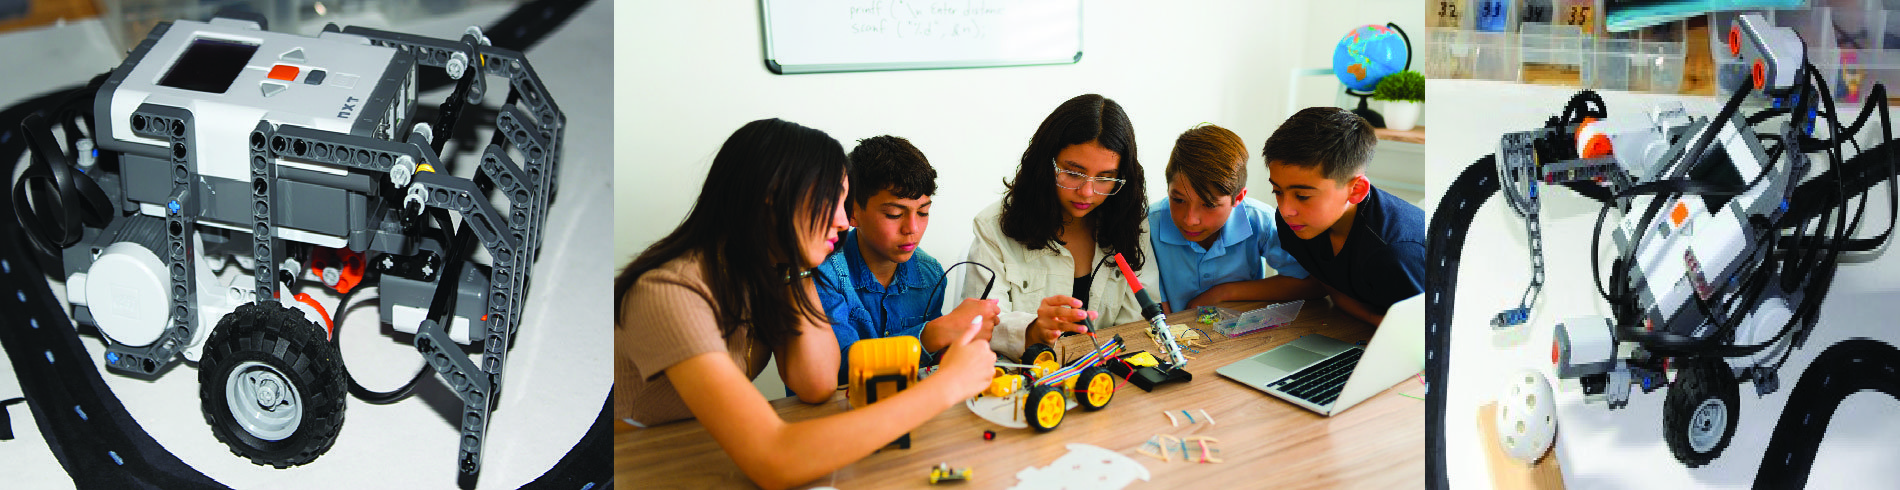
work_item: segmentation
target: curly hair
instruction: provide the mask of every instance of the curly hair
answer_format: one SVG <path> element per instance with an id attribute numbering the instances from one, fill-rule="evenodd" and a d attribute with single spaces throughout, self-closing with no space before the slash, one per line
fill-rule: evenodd
<path id="1" fill-rule="evenodd" d="M 1147 203 L 1142 169 L 1137 159 L 1135 135 L 1129 117 L 1118 103 L 1101 95 L 1087 94 L 1070 99 L 1056 108 L 1038 127 L 1020 161 L 1015 179 L 1005 182 L 1007 189 L 1001 205 L 1001 229 L 1005 235 L 1031 250 L 1039 250 L 1059 244 L 1064 216 L 1059 197 L 1055 192 L 1055 171 L 1051 163 L 1064 148 L 1093 141 L 1120 156 L 1116 174 L 1126 182 L 1119 192 L 1106 198 L 1102 206 L 1085 216 L 1094 230 L 1095 240 L 1108 254 L 1125 253 L 1131 267 L 1139 271 L 1145 259 L 1140 253 L 1141 227 L 1147 216 Z"/>
<path id="2" fill-rule="evenodd" d="M 851 165 L 850 179 L 851 183 L 848 212 L 866 205 L 870 198 L 886 190 L 899 199 L 912 199 L 935 194 L 937 173 L 922 153 L 905 138 L 888 135 L 881 135 L 859 140 L 858 144 L 849 154 Z"/>

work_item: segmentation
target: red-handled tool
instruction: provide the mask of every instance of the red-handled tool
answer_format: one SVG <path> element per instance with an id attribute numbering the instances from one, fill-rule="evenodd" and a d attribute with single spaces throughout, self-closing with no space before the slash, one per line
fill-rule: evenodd
<path id="1" fill-rule="evenodd" d="M 1166 323 L 1165 312 L 1152 298 L 1145 290 L 1121 254 L 1117 253 L 1113 256 L 1141 307 L 1142 315 L 1149 320 L 1151 331 L 1155 337 L 1163 340 L 1168 345 L 1162 346 L 1167 349 L 1170 361 L 1175 369 L 1179 369 L 1185 366 L 1186 359 Z"/>

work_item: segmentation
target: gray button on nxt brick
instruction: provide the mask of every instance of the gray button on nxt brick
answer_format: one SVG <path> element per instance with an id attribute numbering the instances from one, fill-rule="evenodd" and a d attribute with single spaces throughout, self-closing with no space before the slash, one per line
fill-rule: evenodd
<path id="1" fill-rule="evenodd" d="M 304 83 L 311 85 L 321 85 L 326 77 L 327 73 L 323 70 L 314 69 L 309 71 L 306 75 Z"/>

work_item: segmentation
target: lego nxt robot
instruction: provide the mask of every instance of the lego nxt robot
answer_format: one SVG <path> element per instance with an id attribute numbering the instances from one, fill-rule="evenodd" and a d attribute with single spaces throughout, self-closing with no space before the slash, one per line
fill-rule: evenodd
<path id="1" fill-rule="evenodd" d="M 1875 84 L 1869 101 L 1851 125 L 1842 125 L 1822 73 L 1804 60 L 1804 45 L 1791 29 L 1773 27 L 1757 15 L 1742 15 L 1726 28 L 1726 44 L 1714 54 L 1736 59 L 1746 72 L 1725 74 L 1720 83 L 1735 90 L 1715 117 L 1693 117 L 1676 105 L 1659 107 L 1646 118 L 1611 118 L 1597 94 L 1583 91 L 1541 129 L 1503 135 L 1497 153 L 1466 170 L 1441 201 L 1429 247 L 1435 270 L 1428 314 L 1438 379 L 1442 379 L 1459 249 L 1475 210 L 1491 192 L 1501 190 L 1507 205 L 1526 222 L 1534 271 L 1519 306 L 1497 314 L 1489 323 L 1498 328 L 1524 324 L 1544 281 L 1539 210 L 1540 191 L 1559 184 L 1602 203 L 1592 240 L 1592 278 L 1613 316 L 1569 318 L 1556 325 L 1551 357 L 1559 377 L 1579 381 L 1587 401 L 1623 409 L 1636 387 L 1645 393 L 1667 388 L 1663 417 L 1665 443 L 1679 462 L 1693 468 L 1719 457 L 1734 434 L 1739 417 L 1739 383 L 1750 382 L 1759 396 L 1778 390 L 1777 371 L 1813 329 L 1842 253 L 1880 248 L 1893 227 L 1873 238 L 1856 238 L 1868 197 L 1851 207 L 1848 202 L 1877 182 L 1888 181 L 1888 205 L 1896 203 L 1885 87 Z M 1881 144 L 1862 151 L 1854 137 L 1875 113 L 1883 130 Z M 1612 261 L 1597 260 L 1604 225 L 1613 208 L 1620 217 L 1611 223 Z M 1741 109 L 1745 101 L 1767 106 L 1746 116 Z M 1850 160 L 1841 155 L 1848 144 L 1859 152 Z"/>
<path id="2" fill-rule="evenodd" d="M 87 98 L 48 118 L 33 115 L 23 125 L 32 156 L 12 195 L 20 224 L 33 244 L 59 264 L 74 322 L 97 329 L 105 341 L 104 365 L 116 374 L 150 378 L 180 360 L 197 362 L 202 413 L 216 438 L 253 463 L 281 468 L 311 462 L 333 445 L 343 419 L 346 391 L 374 404 L 400 400 L 427 370 L 397 391 L 376 394 L 357 385 L 344 368 L 332 322 L 341 302 L 326 305 L 308 292 L 378 287 L 380 320 L 414 336 L 414 346 L 461 400 L 458 468 L 467 485 L 478 474 L 491 410 L 496 404 L 555 186 L 566 120 L 521 52 L 494 47 L 476 27 L 454 41 L 331 24 L 315 37 L 267 31 L 261 18 L 160 23 L 117 68 L 91 82 Z M 504 80 L 509 90 L 473 179 L 454 177 L 437 157 L 458 125 L 472 124 L 492 78 Z M 456 84 L 432 121 L 417 121 L 417 73 L 442 69 Z M 462 346 L 473 344 L 482 354 L 476 362 Z"/>

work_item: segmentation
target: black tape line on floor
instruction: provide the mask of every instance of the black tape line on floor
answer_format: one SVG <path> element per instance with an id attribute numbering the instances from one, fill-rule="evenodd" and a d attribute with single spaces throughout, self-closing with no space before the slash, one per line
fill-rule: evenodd
<path id="1" fill-rule="evenodd" d="M 1900 400 L 1900 350 L 1884 342 L 1863 338 L 1856 338 L 1837 343 L 1822 352 L 1807 368 L 1791 392 L 1765 452 L 1754 483 L 1756 489 L 1802 488 L 1806 486 L 1810 471 L 1834 413 L 1845 398 L 1861 391 L 1877 391 Z"/>
<path id="2" fill-rule="evenodd" d="M 1427 462 L 1426 483 L 1429 488 L 1440 490 L 1450 488 L 1446 469 L 1445 414 L 1448 360 L 1457 274 L 1465 238 L 1477 211 L 1500 187 L 1494 156 L 1487 155 L 1464 170 L 1453 182 L 1440 199 L 1428 229 L 1426 280 L 1426 380 L 1430 385 L 1426 395 Z"/>

